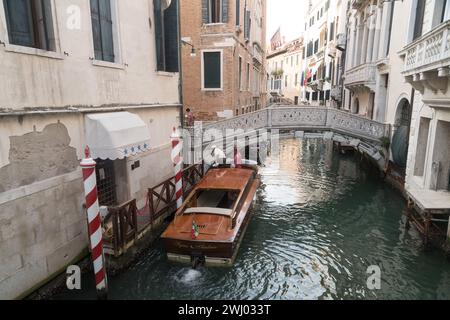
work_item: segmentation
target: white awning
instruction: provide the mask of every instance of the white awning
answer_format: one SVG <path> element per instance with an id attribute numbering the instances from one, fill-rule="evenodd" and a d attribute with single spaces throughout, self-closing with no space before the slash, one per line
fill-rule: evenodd
<path id="1" fill-rule="evenodd" d="M 91 152 L 92 158 L 108 159 L 112 160 L 121 159 L 147 151 L 150 147 L 150 134 L 147 126 L 144 122 L 138 115 L 127 112 L 111 112 L 113 113 L 93 114 L 86 115 L 86 140 Z"/>

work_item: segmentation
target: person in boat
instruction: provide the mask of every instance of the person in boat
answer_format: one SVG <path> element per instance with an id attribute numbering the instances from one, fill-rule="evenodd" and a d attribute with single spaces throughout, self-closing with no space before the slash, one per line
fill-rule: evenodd
<path id="1" fill-rule="evenodd" d="M 234 148 L 234 167 L 237 168 L 242 168 L 242 157 L 238 149 L 237 145 L 235 145 Z"/>
<path id="2" fill-rule="evenodd" d="M 224 163 L 226 159 L 226 155 L 225 154 L 221 149 L 217 148 L 217 146 L 213 145 L 211 149 L 212 149 L 211 155 L 213 159 L 213 162 L 212 166 L 215 167 L 216 167 Z"/>

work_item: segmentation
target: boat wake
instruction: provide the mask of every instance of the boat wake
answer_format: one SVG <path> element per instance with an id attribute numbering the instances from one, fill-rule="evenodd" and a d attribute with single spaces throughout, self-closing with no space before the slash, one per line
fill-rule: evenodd
<path id="1" fill-rule="evenodd" d="M 198 279 L 201 278 L 202 274 L 200 271 L 193 269 L 189 268 L 184 268 L 178 272 L 175 276 L 175 280 L 180 283 L 187 285 L 189 285 L 196 284 Z"/>

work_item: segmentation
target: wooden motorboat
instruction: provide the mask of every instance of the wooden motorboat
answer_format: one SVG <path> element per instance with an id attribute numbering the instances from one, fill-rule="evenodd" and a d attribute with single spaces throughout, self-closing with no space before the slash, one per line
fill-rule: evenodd
<path id="1" fill-rule="evenodd" d="M 240 168 L 214 168 L 209 170 L 205 176 L 193 190 L 188 197 L 181 208 L 177 212 L 173 221 L 162 235 L 164 244 L 169 260 L 194 264 L 205 264 L 211 266 L 217 265 L 228 266 L 233 264 L 241 242 L 250 221 L 254 199 L 260 182 L 256 167 L 252 166 L 244 166 Z"/>

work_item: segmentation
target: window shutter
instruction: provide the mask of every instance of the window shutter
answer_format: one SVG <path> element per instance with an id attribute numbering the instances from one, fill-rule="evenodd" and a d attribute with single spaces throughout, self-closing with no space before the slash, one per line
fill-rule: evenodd
<path id="1" fill-rule="evenodd" d="M 165 71 L 170 72 L 179 72 L 178 57 L 178 0 L 172 0 L 170 7 L 164 11 L 164 34 L 165 56 Z"/>
<path id="2" fill-rule="evenodd" d="M 245 38 L 249 39 L 250 37 L 250 31 L 251 25 L 250 27 L 251 20 L 250 15 L 250 11 L 246 10 L 245 11 L 245 23 L 244 32 Z"/>
<path id="3" fill-rule="evenodd" d="M 154 17 L 155 35 L 156 47 L 157 69 L 159 71 L 165 71 L 165 62 L 164 58 L 165 54 L 164 37 L 164 26 L 162 12 L 161 0 L 154 0 Z"/>
<path id="4" fill-rule="evenodd" d="M 32 16 L 30 1 L 26 0 L 4 0 L 4 4 L 8 29 L 9 41 L 12 44 L 31 47 L 36 47 L 36 42 L 34 36 Z"/>
<path id="5" fill-rule="evenodd" d="M 227 23 L 229 18 L 229 0 L 222 0 L 222 21 L 223 23 Z"/>
<path id="6" fill-rule="evenodd" d="M 90 0 L 91 12 L 92 27 L 95 57 L 96 60 L 103 60 L 102 48 L 101 33 L 100 21 L 99 6 L 99 0 Z"/>
<path id="7" fill-rule="evenodd" d="M 240 0 L 236 0 L 236 26 L 240 26 Z"/>
<path id="8" fill-rule="evenodd" d="M 100 18 L 101 34 L 101 38 L 103 58 L 104 61 L 113 62 L 115 61 L 112 24 L 111 5 L 110 0 L 99 0 Z"/>
<path id="9" fill-rule="evenodd" d="M 210 22 L 209 15 L 209 1 L 211 0 L 202 0 L 202 18 L 203 24 L 206 24 Z"/>
<path id="10" fill-rule="evenodd" d="M 44 25 L 46 42 L 46 48 L 44 49 L 51 51 L 55 51 L 56 49 L 56 41 L 54 32 L 53 27 L 52 8 L 50 0 L 42 0 L 43 10 Z"/>

